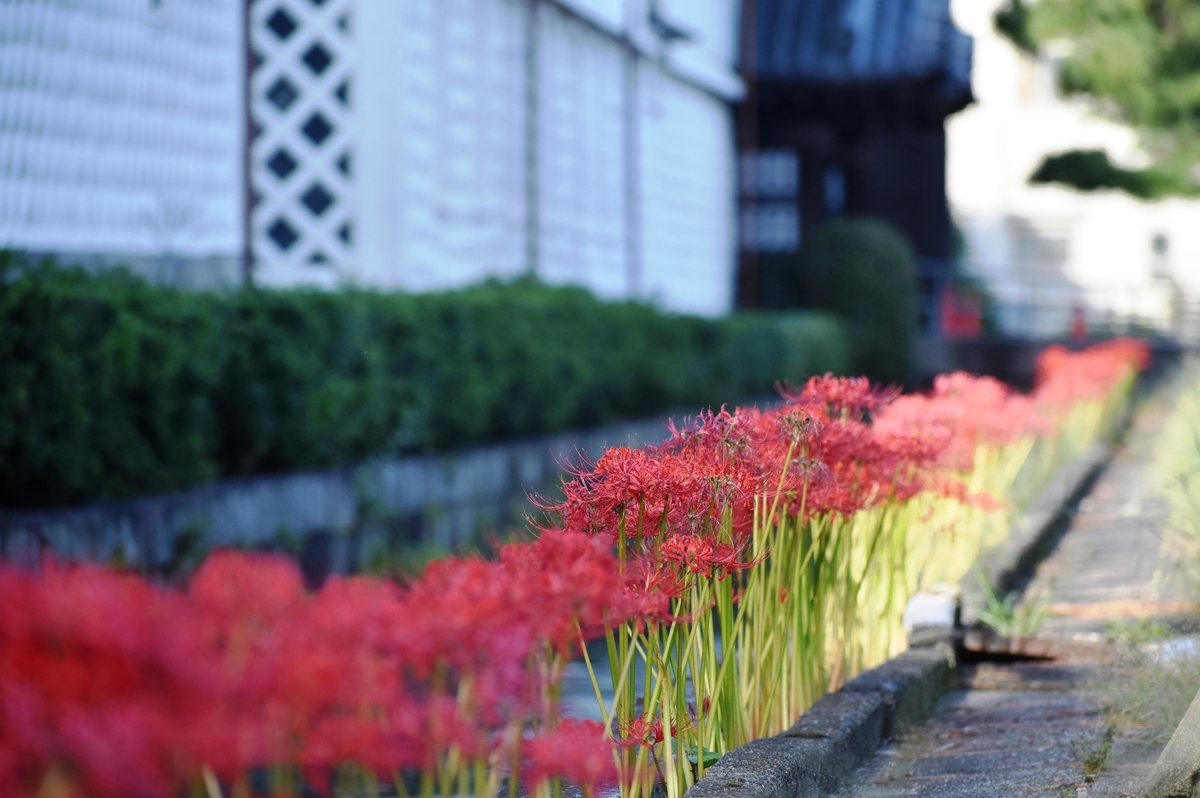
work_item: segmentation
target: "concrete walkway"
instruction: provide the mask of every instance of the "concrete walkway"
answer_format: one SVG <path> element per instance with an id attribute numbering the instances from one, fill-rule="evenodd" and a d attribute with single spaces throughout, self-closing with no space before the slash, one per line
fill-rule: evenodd
<path id="1" fill-rule="evenodd" d="M 1162 556 L 1161 546 L 1168 517 L 1167 501 L 1158 492 L 1165 479 L 1155 457 L 1163 422 L 1169 410 L 1167 396 L 1160 395 L 1143 404 L 1125 442 L 1080 506 L 1051 556 L 1039 565 L 1025 595 L 1049 597 L 1052 616 L 1041 633 L 1061 639 L 1094 640 L 1111 629 L 1113 623 L 1186 613 L 1191 609 L 1194 592 L 1181 568 Z"/>
<path id="2" fill-rule="evenodd" d="M 841 798 L 881 798 L 885 796 L 1045 796 L 1055 798 L 1133 795 L 1166 740 L 1153 740 L 1146 729 L 1131 729 L 1114 722 L 1111 711 L 1115 686 L 1130 673 L 1116 646 L 1104 642 L 1120 625 L 1189 611 L 1192 595 L 1175 568 L 1162 566 L 1159 555 L 1167 508 L 1155 491 L 1161 480 L 1155 470 L 1153 449 L 1167 410 L 1166 390 L 1143 405 L 1125 442 L 1083 501 L 1051 555 L 1039 565 L 1025 593 L 1045 596 L 1056 614 L 1038 635 L 1055 638 L 1061 655 L 1054 660 L 965 661 L 960 668 L 960 687 L 945 697 L 933 719 L 920 727 L 904 732 L 863 767 L 839 791 Z"/>

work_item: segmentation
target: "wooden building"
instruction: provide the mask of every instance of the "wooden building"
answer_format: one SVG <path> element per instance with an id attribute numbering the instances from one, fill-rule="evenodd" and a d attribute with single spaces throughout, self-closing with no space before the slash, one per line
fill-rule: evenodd
<path id="1" fill-rule="evenodd" d="M 944 269 L 952 248 L 951 222 L 946 196 L 946 117 L 973 102 L 970 77 L 973 40 L 955 27 L 947 0 L 743 0 L 741 68 L 748 92 L 738 116 L 740 240 L 738 300 L 742 306 L 776 306 L 779 301 L 763 265 L 787 259 L 822 222 L 842 214 L 883 218 L 906 234 L 926 270 Z"/>

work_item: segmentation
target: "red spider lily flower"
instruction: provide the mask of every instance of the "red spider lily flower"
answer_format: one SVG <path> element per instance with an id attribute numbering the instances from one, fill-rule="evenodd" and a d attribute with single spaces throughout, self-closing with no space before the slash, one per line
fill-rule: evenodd
<path id="1" fill-rule="evenodd" d="M 182 592 L 159 589 L 140 579 L 97 568 L 48 566 L 39 577 L 0 567 L 0 794 L 31 798 L 50 782 L 90 798 L 128 798 L 180 794 L 203 766 L 230 781 L 248 768 L 280 763 L 296 765 L 321 789 L 337 766 L 352 762 L 382 775 L 401 768 L 431 769 L 455 750 L 468 763 L 514 756 L 522 729 L 532 722 L 548 730 L 527 743 L 530 778 L 564 777 L 590 788 L 611 774 L 601 729 L 568 722 L 559 725 L 553 699 L 563 660 L 579 641 L 626 622 L 641 626 L 678 621 L 699 579 L 723 578 L 759 564 L 745 557 L 756 511 L 768 506 L 787 514 L 851 514 L 884 502 L 903 502 L 923 492 L 994 510 L 994 498 L 969 492 L 966 479 L 979 447 L 1001 447 L 1043 432 L 1081 402 L 1102 402 L 1147 361 L 1146 345 L 1120 339 L 1076 354 L 1051 347 L 1039 361 L 1037 390 L 1022 397 L 994 380 L 955 373 L 937 379 L 929 394 L 899 398 L 860 379 L 814 377 L 781 408 L 708 411 L 676 429 L 657 447 L 609 450 L 596 464 L 578 469 L 557 506 L 565 529 L 545 529 L 538 541 L 502 546 L 496 562 L 460 557 L 436 563 L 406 587 L 365 579 L 334 579 L 309 596 L 294 564 L 276 557 L 226 552 L 212 556 Z M 642 717 L 622 731 L 623 746 L 653 746 L 664 740 L 661 720 Z M 734 579 L 734 602 L 745 588 Z"/>
<path id="2" fill-rule="evenodd" d="M 938 497 L 951 499 L 961 504 L 979 508 L 988 512 L 993 512 L 1004 508 L 1004 504 L 989 494 L 983 493 L 973 493 L 965 482 L 956 477 L 942 475 L 931 480 L 930 489 Z"/>
<path id="3" fill-rule="evenodd" d="M 536 785 L 553 778 L 559 778 L 579 786 L 585 796 L 593 796 L 598 785 L 615 783 L 617 776 L 614 757 L 615 746 L 612 740 L 606 738 L 604 724 L 594 721 L 566 719 L 555 728 L 544 731 L 524 744 L 524 750 L 529 758 L 523 774 L 531 784 Z"/>
<path id="4" fill-rule="evenodd" d="M 714 546 L 711 542 L 696 535 L 673 535 L 662 542 L 658 550 L 659 557 L 667 564 L 678 568 L 682 571 L 708 578 L 712 576 L 714 568 L 713 558 Z"/>
<path id="5" fill-rule="evenodd" d="M 287 761 L 295 751 L 292 739 L 304 727 L 306 714 L 290 676 L 320 655 L 319 648 L 306 657 L 291 656 L 286 638 L 288 625 L 306 610 L 309 600 L 296 564 L 280 556 L 226 551 L 212 554 L 191 579 L 188 586 L 188 603 L 196 630 L 203 635 L 222 672 L 221 701 L 229 739 L 227 752 L 206 748 L 206 762 L 221 775 L 232 776 L 244 768 L 267 762 Z"/>
<path id="6" fill-rule="evenodd" d="M 691 580 L 684 579 L 677 569 L 665 567 L 663 563 L 646 558 L 641 558 L 630 563 L 624 574 L 625 581 L 619 600 L 639 629 L 645 622 L 658 623 L 670 623 L 680 619 L 671 613 L 672 600 L 683 597 L 691 587 Z"/>
<path id="7" fill-rule="evenodd" d="M 1102 398 L 1129 375 L 1145 369 L 1149 361 L 1149 350 L 1144 342 L 1126 338 L 1118 338 L 1089 348 L 1081 352 L 1071 352 L 1060 346 L 1051 346 L 1042 352 L 1036 363 L 1035 398 L 1052 416 L 1059 416 L 1077 402 Z"/>
<path id="8" fill-rule="evenodd" d="M 722 581 L 732 573 L 750 568 L 755 562 L 744 561 L 741 556 L 746 544 L 736 545 L 725 543 L 717 543 L 693 534 L 676 534 L 664 539 L 657 549 L 657 559 L 681 574 L 686 573 L 707 578 L 716 577 Z"/>
<path id="9" fill-rule="evenodd" d="M 829 419 L 844 418 L 862 419 L 864 413 L 873 413 L 899 395 L 899 390 L 895 388 L 881 389 L 871 385 L 866 377 L 849 378 L 827 375 L 811 377 L 800 392 L 784 392 L 783 396 L 788 402 L 822 414 Z"/>
<path id="10" fill-rule="evenodd" d="M 628 723 L 620 740 L 616 742 L 618 748 L 631 748 L 637 746 L 651 748 L 663 742 L 665 737 L 665 728 L 660 717 L 640 717 L 632 720 Z M 679 731 L 678 725 L 673 723 L 670 727 L 670 736 L 674 738 L 678 737 Z M 685 727 L 685 731 L 690 727 Z"/>
<path id="11" fill-rule="evenodd" d="M 233 748 L 227 736 L 204 740 L 205 734 L 219 735 L 226 725 L 219 721 L 221 673 L 181 596 L 155 588 L 135 577 L 89 566 L 67 568 L 48 563 L 39 577 L 0 565 L 0 605 L 5 608 L 0 633 L 0 794 L 34 796 L 44 775 L 52 770 L 69 773 L 81 792 L 90 796 L 168 795 L 179 791 L 202 762 L 197 760 L 196 751 Z"/>
<path id="12" fill-rule="evenodd" d="M 648 718 L 639 717 L 631 720 L 623 731 L 618 745 L 622 748 L 629 748 L 637 746 L 651 748 L 664 741 L 664 731 L 661 719 L 656 717 Z"/>
<path id="13" fill-rule="evenodd" d="M 245 618 L 267 623 L 283 616 L 305 599 L 303 578 L 293 562 L 281 556 L 230 551 L 218 551 L 209 556 L 189 582 L 189 593 L 195 603 L 204 610 L 228 618 Z"/>
<path id="14" fill-rule="evenodd" d="M 700 711 L 698 714 L 694 704 L 690 703 L 687 705 L 689 714 L 694 726 L 699 717 L 708 715 L 711 708 L 711 696 L 706 696 L 701 700 Z"/>
<path id="15" fill-rule="evenodd" d="M 381 758 L 385 730 L 379 719 L 380 713 L 410 686 L 404 679 L 404 661 L 409 650 L 406 636 L 399 632 L 410 615 L 399 590 L 389 583 L 359 579 L 333 579 L 308 603 L 277 630 L 279 656 L 273 661 L 274 682 L 265 697 L 278 724 L 298 741 L 287 758 L 300 764 L 315 784 L 340 764 L 353 761 L 383 774 L 391 770 Z"/>
<path id="16" fill-rule="evenodd" d="M 704 505 L 703 495 L 707 476 L 695 460 L 655 450 L 615 447 L 605 452 L 592 469 L 579 471 L 575 479 L 564 485 L 564 502 L 546 508 L 558 513 L 567 528 L 591 534 L 601 534 L 616 542 L 622 530 L 625 536 L 634 541 L 660 534 L 667 526 L 672 511 L 678 514 L 681 508 Z"/>
<path id="17" fill-rule="evenodd" d="M 746 539 L 752 528 L 755 498 L 765 495 L 778 496 L 786 511 L 803 494 L 805 485 L 826 475 L 812 458 L 822 423 L 801 408 L 765 411 L 740 408 L 732 412 L 701 414 L 679 430 L 672 425 L 672 436 L 655 450 L 674 454 L 692 463 L 706 484 L 676 505 L 670 519 L 672 529 L 707 536 L 716 533 L 716 522 L 728 515 L 730 532 L 738 542 Z"/>
<path id="18" fill-rule="evenodd" d="M 530 609 L 529 623 L 534 626 L 536 636 L 564 653 L 578 639 L 580 632 L 588 639 L 601 635 L 605 630 L 628 620 L 633 611 L 616 599 L 624 585 L 611 547 L 603 540 L 570 530 L 546 530 L 535 542 L 505 545 L 500 551 L 500 564 L 514 584 L 514 600 Z"/>
<path id="19" fill-rule="evenodd" d="M 943 467 L 963 473 L 973 468 L 976 449 L 981 445 L 1002 446 L 1045 430 L 1043 421 L 1033 401 L 1012 391 L 997 380 L 960 373 L 936 377 L 931 394 L 900 397 L 882 411 L 876 421 L 875 428 L 893 434 L 910 434 L 939 444 L 943 451 L 939 459 Z"/>

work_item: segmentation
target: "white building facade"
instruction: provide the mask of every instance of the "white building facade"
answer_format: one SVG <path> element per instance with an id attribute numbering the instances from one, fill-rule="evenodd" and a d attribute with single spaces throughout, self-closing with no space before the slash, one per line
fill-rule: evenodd
<path id="1" fill-rule="evenodd" d="M 67 261 L 103 265 L 122 262 L 166 282 L 202 285 L 238 280 L 244 255 L 244 76 L 240 0 L 0 0 L 0 247 L 56 255 Z"/>
<path id="2" fill-rule="evenodd" d="M 101 266 L 123 262 L 159 281 L 196 286 L 252 281 L 270 286 L 353 284 L 420 291 L 457 287 L 491 277 L 533 274 L 550 283 L 584 285 L 604 297 L 657 301 L 669 309 L 715 315 L 732 308 L 735 260 L 733 104 L 743 93 L 734 69 L 738 0 L 0 0 L 0 246 Z"/>
<path id="3" fill-rule="evenodd" d="M 1092 328 L 1122 329 L 1137 324 L 1194 338 L 1200 299 L 1200 201 L 1176 199 L 1147 203 L 1114 191 L 1085 194 L 1054 185 L 1029 185 L 1028 179 L 1046 155 L 1073 149 L 1105 149 L 1116 162 L 1133 169 L 1149 162 L 1134 131 L 1101 117 L 1085 100 L 1062 98 L 1057 89 L 1058 61 L 1052 49 L 1035 58 L 1023 53 L 996 32 L 992 19 L 1002 0 L 955 0 L 956 22 L 976 40 L 972 83 L 978 103 L 948 120 L 947 192 L 955 216 L 966 237 L 973 270 L 988 283 L 998 301 L 1001 325 L 1010 333 L 1044 336 L 1064 334 L 1081 313 Z"/>
<path id="4" fill-rule="evenodd" d="M 738 8 L 735 0 L 561 0 L 255 0 L 251 7 L 250 40 L 258 65 L 251 79 L 250 108 L 257 136 L 250 149 L 255 202 L 251 216 L 255 280 L 270 285 L 354 283 L 423 291 L 461 286 L 492 276 L 536 275 L 549 283 L 584 285 L 604 297 L 654 300 L 671 309 L 715 315 L 731 309 L 734 274 L 734 188 L 732 103 L 742 95 L 733 67 Z"/>

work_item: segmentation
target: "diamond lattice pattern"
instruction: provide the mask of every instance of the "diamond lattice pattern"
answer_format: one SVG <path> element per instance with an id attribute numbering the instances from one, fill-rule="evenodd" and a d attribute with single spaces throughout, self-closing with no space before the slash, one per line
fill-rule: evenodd
<path id="1" fill-rule="evenodd" d="M 353 22 L 355 0 L 252 0 L 250 19 L 251 47 L 261 61 L 251 76 L 251 110 L 253 121 L 262 131 L 251 144 L 253 190 L 260 200 L 252 210 L 252 243 L 257 277 L 264 283 L 312 282 L 330 284 L 353 268 L 354 256 L 353 110 L 351 101 L 354 78 Z"/>

